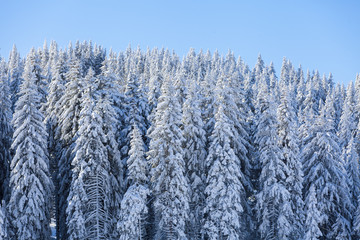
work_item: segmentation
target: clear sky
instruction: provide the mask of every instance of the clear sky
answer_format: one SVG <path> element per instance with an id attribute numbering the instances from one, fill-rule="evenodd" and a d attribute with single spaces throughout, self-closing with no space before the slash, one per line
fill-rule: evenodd
<path id="1" fill-rule="evenodd" d="M 153 0 L 144 1 L 130 0 L 126 1 L 108 0 L 49 0 L 43 1 L 31 0 L 0 0 L 0 55 L 7 58 L 13 43 L 16 45 L 22 56 L 26 55 L 32 46 L 41 47 L 44 41 L 56 40 L 60 47 L 66 47 L 69 41 L 90 40 L 108 49 L 112 47 L 115 51 L 125 50 L 129 43 L 135 48 L 139 45 L 144 51 L 148 47 L 164 47 L 174 51 L 182 57 L 192 46 L 197 52 L 201 48 L 213 52 L 216 48 L 224 55 L 230 48 L 238 57 L 239 55 L 253 68 L 259 52 L 267 64 L 273 61 L 279 74 L 282 58 L 287 56 L 296 67 L 301 63 L 304 69 L 318 69 L 321 74 L 332 72 L 336 81 L 346 83 L 355 79 L 356 73 L 360 73 L 360 1 L 352 0 L 268 0 L 258 1 L 254 0 L 242 1 L 183 0 L 179 1 L 165 0 L 161 1 Z"/>

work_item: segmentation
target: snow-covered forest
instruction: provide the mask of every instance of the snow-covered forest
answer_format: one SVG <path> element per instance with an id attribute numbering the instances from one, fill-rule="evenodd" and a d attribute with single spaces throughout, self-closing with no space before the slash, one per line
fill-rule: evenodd
<path id="1" fill-rule="evenodd" d="M 335 83 L 331 74 L 322 75 L 316 70 L 304 70 L 284 57 L 280 72 L 276 72 L 273 63 L 264 63 L 260 55 L 253 68 L 229 51 L 224 57 L 218 53 L 190 50 L 184 59 L 166 49 L 133 49 L 129 46 L 125 51 L 117 53 L 90 42 L 77 42 L 61 50 L 55 41 L 38 49 L 33 48 L 26 56 L 21 56 L 14 45 L 8 59 L 0 58 L 0 239 L 51 239 L 50 223 L 56 227 L 56 239 L 119 239 L 123 240 L 152 239 L 220 239 L 225 240 L 258 239 L 271 240 L 360 239 L 360 180 L 359 165 L 360 143 L 360 76 L 346 86 Z"/>

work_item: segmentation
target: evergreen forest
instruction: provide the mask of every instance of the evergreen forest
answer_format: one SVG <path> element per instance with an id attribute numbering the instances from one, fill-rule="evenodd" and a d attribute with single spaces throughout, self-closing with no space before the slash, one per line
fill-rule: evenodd
<path id="1" fill-rule="evenodd" d="M 0 239 L 29 240 L 59 239 L 64 240 L 146 240 L 316 240 L 360 240 L 360 178 L 359 165 L 360 143 L 360 75 L 347 85 L 336 83 L 331 73 L 322 75 L 316 70 L 304 70 L 284 57 L 280 72 L 276 72 L 273 63 L 265 63 L 260 54 L 253 68 L 230 51 L 225 55 L 191 49 L 182 59 L 173 51 L 155 48 L 143 50 L 129 46 L 125 51 L 115 52 L 88 41 L 71 43 L 63 50 L 53 41 L 38 49 L 32 48 L 26 56 L 21 56 L 15 46 L 7 59 L 0 58 Z"/>

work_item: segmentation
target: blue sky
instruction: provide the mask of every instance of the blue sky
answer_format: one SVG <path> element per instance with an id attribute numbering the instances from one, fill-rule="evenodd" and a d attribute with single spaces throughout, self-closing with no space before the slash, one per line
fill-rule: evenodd
<path id="1" fill-rule="evenodd" d="M 253 68 L 257 57 L 260 52 L 266 64 L 273 60 L 279 75 L 282 58 L 287 57 L 297 66 L 301 63 L 304 69 L 318 69 L 321 74 L 332 72 L 336 81 L 346 83 L 355 79 L 356 73 L 360 72 L 360 1 L 307 0 L 297 1 L 293 0 L 233 1 L 190 0 L 172 1 L 143 1 L 89 0 L 85 1 L 73 0 L 61 0 L 34 1 L 16 0 L 10 1 L 0 0 L 0 55 L 7 57 L 14 42 L 22 56 L 26 55 L 32 46 L 41 47 L 44 41 L 56 40 L 61 47 L 67 46 L 69 41 L 84 40 L 92 40 L 108 49 L 112 47 L 115 51 L 125 50 L 130 42 L 134 48 L 139 45 L 144 50 L 148 47 L 164 47 L 174 51 L 181 56 L 185 55 L 192 46 L 197 51 L 201 48 L 213 52 L 216 48 L 224 55 L 230 48 L 238 57 L 239 55 Z"/>

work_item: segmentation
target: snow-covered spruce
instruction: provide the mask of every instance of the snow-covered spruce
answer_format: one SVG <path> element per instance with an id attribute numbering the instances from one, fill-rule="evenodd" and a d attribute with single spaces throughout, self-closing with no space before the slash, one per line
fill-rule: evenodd
<path id="1" fill-rule="evenodd" d="M 37 239 L 50 239 L 50 202 L 53 185 L 50 178 L 47 148 L 47 135 L 45 126 L 43 122 L 44 118 L 40 111 L 41 103 L 41 95 L 39 92 L 39 86 L 35 85 L 38 78 L 33 70 L 34 66 L 33 57 L 33 50 L 28 56 L 25 69 L 24 81 L 21 85 L 19 94 L 19 98 L 16 104 L 15 112 L 13 118 L 14 133 L 12 147 L 15 153 L 12 159 L 11 164 L 10 180 L 11 194 L 8 206 L 8 210 L 10 222 L 9 231 L 10 238 L 22 240 Z"/>
<path id="2" fill-rule="evenodd" d="M 65 76 L 67 81 L 65 85 L 65 89 L 64 93 L 59 100 L 59 104 L 61 107 L 59 108 L 58 117 L 59 126 L 56 132 L 55 138 L 59 140 L 61 144 L 61 148 L 58 157 L 58 175 L 57 184 L 59 185 L 57 191 L 57 200 L 56 205 L 58 213 L 57 216 L 58 221 L 57 230 L 57 238 L 62 239 L 67 238 L 66 209 L 68 204 L 67 201 L 72 176 L 71 171 L 71 162 L 73 157 L 72 153 L 77 132 L 79 129 L 79 117 L 81 109 L 81 98 L 84 86 L 81 74 L 81 62 L 73 54 L 69 61 L 68 71 Z"/>
<path id="3" fill-rule="evenodd" d="M 276 133 L 276 106 L 273 97 L 269 97 L 269 91 L 267 83 L 263 81 L 260 84 L 257 106 L 256 106 L 258 118 L 256 124 L 255 142 L 257 151 L 261 166 L 261 172 L 259 180 L 260 184 L 260 191 L 257 196 L 257 202 L 256 206 L 259 222 L 259 232 L 262 239 L 290 239 L 294 231 L 292 222 L 294 215 L 291 203 L 291 194 L 286 182 L 286 178 L 291 175 L 289 167 L 286 163 L 286 159 L 283 159 L 282 151 L 279 147 L 279 139 Z"/>
<path id="4" fill-rule="evenodd" d="M 146 234 L 145 229 L 146 216 L 148 212 L 147 203 L 149 193 L 148 164 L 145 158 L 145 146 L 139 128 L 134 123 L 131 133 L 131 145 L 129 153 L 129 159 L 127 160 L 128 168 L 128 174 L 127 178 L 129 183 L 129 187 L 126 192 L 121 202 L 121 218 L 117 225 L 120 233 L 120 239 L 126 240 L 137 239 L 145 239 Z"/>
<path id="5" fill-rule="evenodd" d="M 81 99 L 81 111 L 79 117 L 79 122 L 80 126 L 74 149 L 75 156 L 72 161 L 72 179 L 68 199 L 68 205 L 66 210 L 68 233 L 69 239 L 109 239 L 110 234 L 110 192 L 111 188 L 110 179 L 110 166 L 106 144 L 106 136 L 102 128 L 103 124 L 101 114 L 101 109 L 95 95 L 97 88 L 93 70 L 90 68 L 87 75 L 84 80 L 85 90 Z"/>
<path id="6" fill-rule="evenodd" d="M 151 178 L 151 187 L 154 198 L 155 222 L 157 229 L 155 239 L 187 239 L 185 228 L 189 209 L 188 182 L 185 176 L 185 170 L 184 153 L 182 148 L 182 144 L 184 140 L 181 128 L 181 107 L 177 99 L 177 95 L 173 87 L 171 77 L 168 75 L 165 79 L 161 90 L 162 94 L 159 98 L 154 121 L 154 128 L 150 135 L 150 145 L 148 154 L 148 158 L 152 167 L 150 172 Z"/>
<path id="7" fill-rule="evenodd" d="M 334 127 L 332 119 L 326 113 L 326 107 L 322 107 L 320 116 L 317 117 L 312 128 L 308 130 L 308 137 L 304 140 L 305 144 L 302 153 L 302 158 L 304 169 L 304 190 L 306 202 L 310 200 L 310 189 L 313 187 L 316 194 L 317 206 L 320 217 L 316 223 L 321 232 L 322 236 L 329 239 L 338 237 L 340 239 L 350 239 L 351 233 L 351 228 L 349 220 L 351 203 L 349 196 L 349 190 L 346 183 L 346 176 L 343 162 L 339 161 L 340 157 L 340 149 L 338 145 L 338 140 L 334 132 Z M 307 226 L 308 230 L 314 228 L 314 226 Z M 312 203 L 305 202 L 307 207 Z M 308 217 L 311 212 L 305 213 Z"/>
<path id="8" fill-rule="evenodd" d="M 138 47 L 117 53 L 111 50 L 106 56 L 106 50 L 90 41 L 78 42 L 61 50 L 53 40 L 48 48 L 46 41 L 41 49 L 31 49 L 28 59 L 22 58 L 14 46 L 7 61 L 0 57 L 0 182 L 2 186 L 0 198 L 4 198 L 2 219 L 8 219 L 8 239 L 16 234 L 29 236 L 28 225 L 12 221 L 14 213 L 19 216 L 20 210 L 9 211 L 20 206 L 9 200 L 11 192 L 21 205 L 33 202 L 50 187 L 52 181 L 31 181 L 25 182 L 46 184 L 30 198 L 24 181 L 35 165 L 25 164 L 30 148 L 22 148 L 20 137 L 48 148 L 51 167 L 44 176 L 50 171 L 55 187 L 56 210 L 44 205 L 36 205 L 46 218 L 37 218 L 35 222 L 48 226 L 45 222 L 51 214 L 56 221 L 58 239 L 69 239 L 68 232 L 89 238 L 124 239 L 140 238 L 147 239 L 176 238 L 191 239 L 233 235 L 235 239 L 262 239 L 260 232 L 269 238 L 294 239 L 357 239 L 360 235 L 359 184 L 359 150 L 360 74 L 356 78 L 355 83 L 334 85 L 333 75 L 322 75 L 317 71 L 308 70 L 305 76 L 301 66 L 296 69 L 289 59 L 284 58 L 280 74 L 276 73 L 274 65 L 265 63 L 259 55 L 253 69 L 239 57 L 237 61 L 231 51 L 224 55 L 191 49 L 182 61 L 175 53 L 163 48 L 147 49 L 145 53 Z M 31 114 L 20 116 L 27 108 L 40 110 L 44 115 L 49 137 L 41 140 L 31 132 L 25 133 L 25 125 L 33 126 L 43 121 L 26 121 L 35 117 Z M 151 171 L 143 171 L 144 179 L 153 178 L 150 182 L 137 183 L 132 176 L 136 159 L 141 159 L 145 169 L 150 162 Z M 41 95 L 39 102 L 24 100 L 25 92 L 19 89 L 30 77 L 34 85 L 33 90 Z M 12 140 L 11 117 L 17 98 L 23 107 L 14 114 L 14 122 L 24 120 Z M 134 122 L 139 129 L 139 136 L 135 156 L 131 148 L 131 134 Z M 94 148 L 101 148 L 101 160 L 90 166 L 88 157 Z M 13 183 L 9 185 L 10 155 L 25 175 L 19 176 L 20 171 L 12 171 Z M 91 104 L 85 102 L 87 88 L 84 79 L 92 79 Z M 273 102 L 271 109 L 264 112 L 259 109 L 269 101 Z M 150 138 L 152 142 L 147 156 L 150 161 L 144 161 L 143 152 L 148 150 Z M 9 151 L 11 140 L 17 143 L 17 147 Z M 96 195 L 106 202 L 97 202 L 92 199 Z M 85 131 L 85 118 L 92 122 Z M 35 135 L 42 135 L 43 128 L 39 128 Z M 36 173 L 47 170 L 36 166 Z M 94 142 L 97 147 L 88 145 L 88 140 Z M 93 188 L 95 179 L 101 185 Z M 83 137 L 96 133 L 98 137 Z M 12 226 L 24 228 L 18 232 Z M 86 172 L 78 170 L 86 166 Z M 34 151 L 37 157 L 41 151 Z M 272 155 L 265 150 L 271 149 Z M 70 192 L 71 202 L 67 199 Z"/>
<path id="9" fill-rule="evenodd" d="M 11 107 L 12 107 L 10 96 L 10 90 L 8 77 L 6 69 L 6 64 L 4 60 L 0 60 L 0 185 L 0 201 L 4 200 L 8 201 L 9 197 L 9 184 L 10 162 L 11 157 L 10 155 L 10 151 L 12 131 L 11 121 L 12 115 Z"/>
<path id="10" fill-rule="evenodd" d="M 209 147 L 209 152 L 206 161 L 207 175 L 205 193 L 206 195 L 204 213 L 204 224 L 202 233 L 205 238 L 212 239 L 241 239 L 245 237 L 242 231 L 244 223 L 240 220 L 243 218 L 245 192 L 243 184 L 244 180 L 244 176 L 241 171 L 240 160 L 238 156 L 239 151 L 243 146 L 238 134 L 234 121 L 233 103 L 229 102 L 231 96 L 226 96 L 227 86 L 227 82 L 223 79 L 218 81 L 217 86 L 217 108 L 215 116 L 215 123 L 213 131 L 211 135 L 211 143 Z"/>
<path id="11" fill-rule="evenodd" d="M 203 122 L 201 116 L 199 93 L 199 87 L 195 81 L 189 81 L 188 93 L 182 108 L 183 110 L 183 115 L 182 120 L 184 127 L 183 131 L 184 139 L 184 158 L 186 166 L 187 177 L 189 181 L 190 190 L 189 203 L 190 208 L 189 217 L 190 222 L 188 227 L 189 237 L 191 239 L 200 239 L 201 228 L 202 224 L 204 203 L 205 175 L 206 142 L 206 135 Z"/>
<path id="12" fill-rule="evenodd" d="M 289 234 L 290 239 L 301 239 L 303 235 L 303 226 L 305 218 L 304 207 L 304 203 L 302 198 L 303 180 L 303 176 L 302 165 L 299 154 L 299 142 L 297 128 L 297 121 L 295 111 L 296 107 L 294 101 L 294 96 L 290 90 L 290 86 L 282 85 L 280 100 L 280 104 L 277 109 L 277 132 L 280 151 L 281 149 L 280 158 L 287 168 L 285 179 L 286 178 L 284 185 L 291 195 L 289 200 L 291 209 L 292 210 L 288 212 L 293 215 L 286 216 L 291 220 L 291 229 L 289 229 L 290 235 Z"/>

